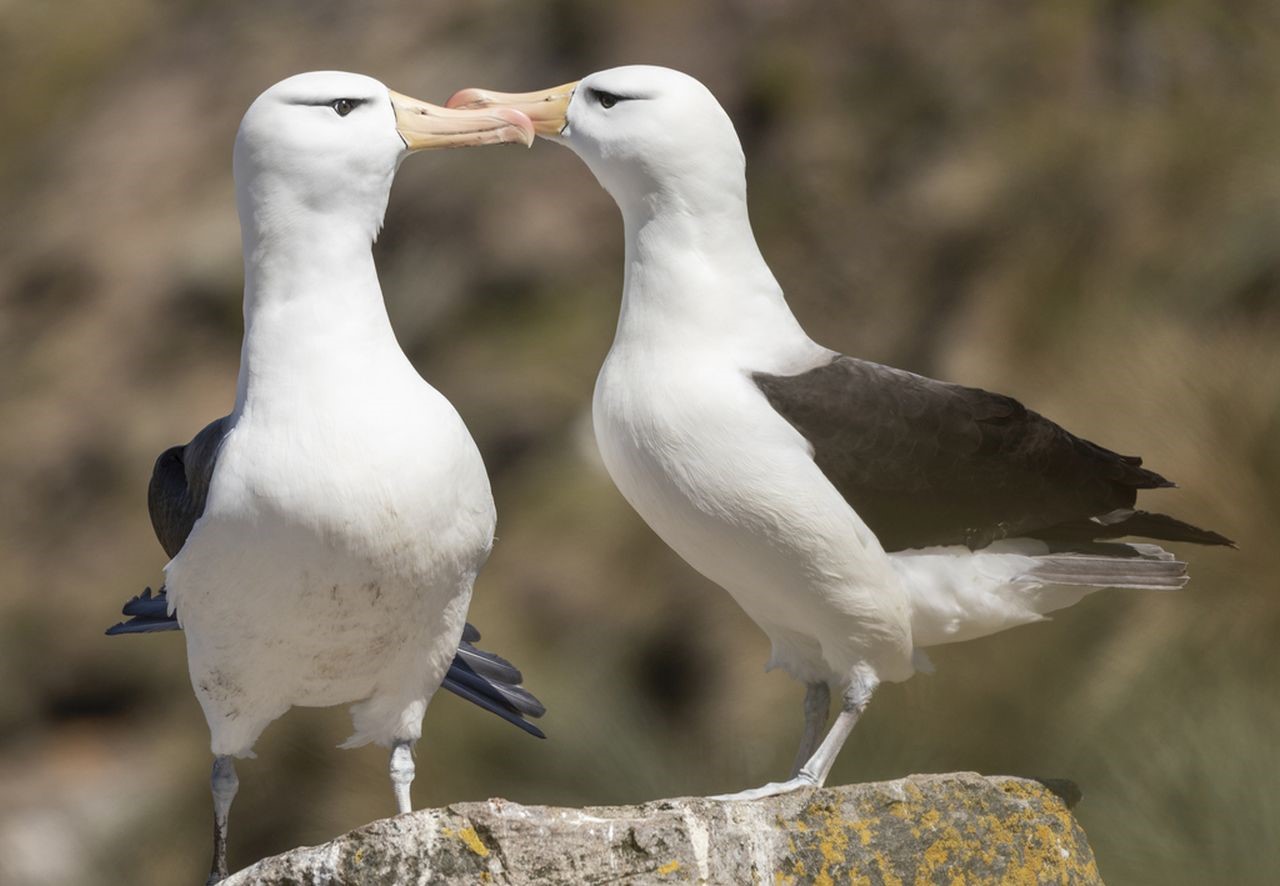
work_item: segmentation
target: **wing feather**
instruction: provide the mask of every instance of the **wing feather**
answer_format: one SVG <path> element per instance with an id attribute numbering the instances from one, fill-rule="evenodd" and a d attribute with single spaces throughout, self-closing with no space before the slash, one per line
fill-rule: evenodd
<path id="1" fill-rule="evenodd" d="M 148 506 L 154 531 L 162 547 L 171 558 L 177 555 L 204 509 L 219 447 L 226 434 L 228 415 L 207 424 L 187 445 L 168 448 L 158 458 L 153 469 L 148 491 Z"/>
<path id="2" fill-rule="evenodd" d="M 1096 537 L 1116 537 L 1101 518 L 1117 512 L 1132 512 L 1138 490 L 1172 486 L 1164 477 L 1143 467 L 1139 457 L 1121 455 L 1074 435 L 1010 397 L 970 387 L 942 382 L 871 362 L 840 356 L 823 365 L 791 377 L 757 373 L 753 377 L 770 404 L 809 440 L 816 464 L 889 550 L 956 544 L 979 548 L 1001 538 L 1027 536 L 1055 539 L 1058 527 L 1078 539 L 1082 526 L 1098 526 Z M 1160 530 L 1178 523 L 1179 539 L 1215 544 L 1227 542 L 1223 537 L 1168 518 L 1129 523 L 1163 539 Z"/>

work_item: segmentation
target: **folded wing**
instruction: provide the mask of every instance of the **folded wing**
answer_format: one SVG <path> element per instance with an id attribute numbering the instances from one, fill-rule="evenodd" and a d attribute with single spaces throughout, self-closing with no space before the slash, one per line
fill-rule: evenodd
<path id="1" fill-rule="evenodd" d="M 1129 536 L 1210 544 L 1231 544 L 1225 537 L 1164 515 L 1133 510 L 1138 490 L 1173 486 L 1167 479 L 1143 467 L 1139 457 L 1121 455 L 1074 435 L 1010 397 L 975 388 L 941 382 L 871 362 L 839 355 L 826 364 L 793 376 L 756 373 L 753 378 L 772 406 L 808 439 L 819 468 L 890 551 L 961 543 L 975 550 L 1003 538 L 1035 536 L 1062 550 L 1086 550 L 1101 540 Z"/>

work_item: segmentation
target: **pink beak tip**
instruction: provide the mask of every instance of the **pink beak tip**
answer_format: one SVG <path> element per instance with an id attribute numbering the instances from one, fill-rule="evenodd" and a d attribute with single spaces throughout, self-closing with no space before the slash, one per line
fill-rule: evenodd
<path id="1" fill-rule="evenodd" d="M 484 90 L 476 88 L 464 88 L 457 92 L 445 102 L 445 107 L 452 109 L 465 109 L 484 106 L 484 102 L 488 97 Z"/>

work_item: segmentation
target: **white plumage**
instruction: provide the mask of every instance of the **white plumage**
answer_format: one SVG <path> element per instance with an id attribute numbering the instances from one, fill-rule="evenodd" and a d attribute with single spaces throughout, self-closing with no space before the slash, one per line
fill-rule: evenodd
<path id="1" fill-rule="evenodd" d="M 522 713 L 541 714 L 541 705 L 517 687 L 520 674 L 506 662 L 461 644 L 473 582 L 493 545 L 495 509 L 481 455 L 453 406 L 417 374 L 398 345 L 388 319 L 371 252 L 398 164 L 410 151 L 533 139 L 530 121 L 517 111 L 452 111 L 400 96 L 370 77 L 329 72 L 294 76 L 265 91 L 246 112 L 235 142 L 234 168 L 245 264 L 244 335 L 235 407 L 186 446 L 169 450 L 158 460 L 149 499 L 157 535 L 174 557 L 165 569 L 168 607 L 185 630 L 191 681 L 210 727 L 214 755 L 215 847 L 211 882 L 226 875 L 225 826 L 238 783 L 231 758 L 249 756 L 264 727 L 291 707 L 351 703 L 354 730 L 347 747 L 372 742 L 392 748 L 390 770 L 399 811 L 410 810 L 411 746 L 419 737 L 426 707 L 458 655 L 468 654 L 474 668 L 462 662 L 454 691 L 524 727 Z M 148 593 L 125 608 L 137 618 L 111 631 L 166 629 Z"/>
<path id="2" fill-rule="evenodd" d="M 736 796 L 754 797 L 821 783 L 878 682 L 907 680 L 924 663 L 923 646 L 975 638 L 1040 619 L 1101 586 L 1180 587 L 1183 566 L 1154 546 L 1102 545 L 1095 556 L 1027 537 L 1002 538 L 1006 524 L 943 526 L 957 537 L 989 536 L 972 544 L 886 546 L 850 498 L 861 498 L 902 524 L 905 497 L 932 483 L 953 453 L 958 471 L 987 457 L 980 441 L 986 426 L 1004 449 L 976 466 L 998 479 L 1008 457 L 1009 473 L 1034 471 L 1018 459 L 1016 437 L 1023 429 L 1049 460 L 1060 456 L 1096 484 L 1104 501 L 1168 482 L 1139 463 L 1075 438 L 1011 400 L 848 359 L 810 340 L 789 310 L 781 289 L 757 248 L 747 213 L 744 156 L 728 116 L 703 84 L 672 70 L 644 66 L 611 69 L 537 94 L 465 89 L 449 100 L 452 107 L 517 107 L 530 115 L 539 133 L 574 149 L 621 208 L 625 228 L 625 283 L 615 340 L 599 374 L 591 414 L 604 462 L 615 484 L 649 526 L 693 567 L 726 590 L 772 640 L 772 662 L 807 684 L 806 726 L 792 779 Z M 1103 510 L 1062 513 L 1044 526 L 1085 521 L 1085 531 L 1134 521 L 1216 544 L 1222 539 L 1160 515 Z M 935 484 L 937 507 L 983 512 L 982 501 L 949 501 L 945 483 Z M 828 686 L 842 695 L 841 713 L 821 745 L 821 728 L 828 716 Z M 1010 515 L 1039 531 L 1017 491 L 1003 490 L 1018 505 Z M 877 463 L 892 470 L 882 490 L 875 475 Z M 914 454 L 917 441 L 942 459 Z M 912 471 L 933 472 L 929 482 L 916 483 Z M 853 453 L 831 453 L 833 439 Z"/>

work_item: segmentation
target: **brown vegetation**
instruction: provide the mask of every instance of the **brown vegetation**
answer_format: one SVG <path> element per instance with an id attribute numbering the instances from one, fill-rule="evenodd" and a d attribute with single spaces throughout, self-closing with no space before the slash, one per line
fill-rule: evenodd
<path id="1" fill-rule="evenodd" d="M 0 501 L 0 879 L 7 883 L 193 882 L 208 868 L 207 729 L 187 683 L 181 637 L 103 638 L 123 599 L 158 580 L 164 558 L 146 520 L 143 492 L 154 456 L 230 406 L 238 357 L 240 265 L 229 156 L 238 116 L 261 89 L 288 74 L 321 67 L 364 71 L 407 93 L 442 100 L 462 85 L 537 88 L 620 62 L 664 63 L 699 76 L 721 97 L 745 140 L 756 235 L 800 318 L 824 345 L 942 377 L 1005 391 L 1105 446 L 1139 454 L 1182 489 L 1149 494 L 1163 509 L 1236 538 L 1240 551 L 1187 549 L 1193 580 L 1182 594 L 1102 593 L 1047 623 L 934 653 L 938 673 L 881 691 L 837 766 L 831 783 L 958 769 L 1074 778 L 1086 793 L 1078 811 L 1108 883 L 1254 882 L 1280 869 L 1275 651 L 1280 622 L 1280 18 L 1266 1 L 1056 4 L 884 2 L 538 3 L 224 3 L 8 3 L 0 22 L 5 124 L 0 129 Z M 737 789 L 784 774 L 799 730 L 801 691 L 780 674 L 762 675 L 767 641 L 727 598 L 666 550 L 622 501 L 596 463 L 587 419 L 592 382 L 611 335 L 621 282 L 621 224 L 611 203 L 569 151 L 541 142 L 531 152 L 491 149 L 412 157 L 400 173 L 377 254 L 394 324 L 417 367 L 458 406 L 484 451 L 499 505 L 499 540 L 471 611 L 489 646 L 511 656 L 549 708 L 540 743 L 449 697 L 432 704 L 419 752 L 418 806 L 498 795 L 531 803 L 606 804 Z M 341 710 L 294 711 L 271 728 L 245 766 L 233 817 L 232 864 L 330 837 L 394 810 L 380 750 L 335 751 L 349 724 Z"/>

